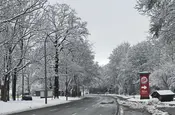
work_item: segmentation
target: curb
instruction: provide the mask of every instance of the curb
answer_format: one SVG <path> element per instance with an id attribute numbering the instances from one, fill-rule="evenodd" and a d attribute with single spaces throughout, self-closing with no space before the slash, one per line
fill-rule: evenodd
<path id="1" fill-rule="evenodd" d="M 8 112 L 0 113 L 0 115 L 11 115 L 24 112 L 31 111 L 39 109 L 48 108 L 56 106 L 61 105 L 67 104 L 75 101 L 79 101 L 85 98 L 84 96 L 83 98 L 76 100 L 70 100 L 64 103 L 58 104 L 52 104 L 50 105 L 46 104 L 48 105 L 38 106 L 33 108 L 31 107 L 19 110 L 16 110 Z"/>
<path id="2" fill-rule="evenodd" d="M 120 112 L 119 113 L 120 109 L 120 105 L 117 100 L 118 99 L 112 96 L 108 95 L 106 95 L 114 99 L 116 103 L 117 107 L 117 109 L 114 115 L 121 115 L 119 114 Z"/>
<path id="3" fill-rule="evenodd" d="M 120 115 L 119 112 L 120 114 L 119 110 L 120 112 L 120 105 L 117 100 L 116 98 L 115 98 L 117 105 L 117 110 L 115 114 L 116 115 Z"/>

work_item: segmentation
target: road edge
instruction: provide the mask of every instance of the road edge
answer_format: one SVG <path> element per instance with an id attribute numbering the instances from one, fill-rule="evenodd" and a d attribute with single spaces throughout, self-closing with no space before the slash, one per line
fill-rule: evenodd
<path id="1" fill-rule="evenodd" d="M 47 107 L 47 105 L 43 107 L 44 106 L 40 107 L 32 108 L 28 108 L 21 110 L 14 111 L 2 113 L 0 113 L 0 115 L 11 115 L 24 112 L 35 110 L 39 109 L 52 107 L 60 105 L 62 105 L 73 102 L 78 101 L 79 101 L 86 98 L 87 97 L 82 97 L 78 100 L 71 100 L 65 103 L 58 104 L 52 105 L 48 105 Z"/>
<path id="2" fill-rule="evenodd" d="M 117 100 L 117 98 L 110 95 L 104 95 L 110 97 L 114 99 L 117 107 L 117 109 L 115 113 L 115 115 L 120 115 L 119 112 L 120 114 L 119 110 L 120 112 L 120 105 Z"/>

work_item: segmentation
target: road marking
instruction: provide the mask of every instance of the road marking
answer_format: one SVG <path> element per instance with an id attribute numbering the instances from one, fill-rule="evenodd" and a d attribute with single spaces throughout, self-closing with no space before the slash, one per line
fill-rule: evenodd
<path id="1" fill-rule="evenodd" d="M 49 110 L 52 111 L 57 111 L 59 109 L 51 109 L 53 110 Z"/>
<path id="2" fill-rule="evenodd" d="M 37 114 L 33 114 L 31 115 L 35 115 Z"/>
<path id="3" fill-rule="evenodd" d="M 71 115 L 76 115 L 78 113 L 74 113 Z"/>
<path id="4" fill-rule="evenodd" d="M 85 108 L 86 111 L 88 108 Z"/>

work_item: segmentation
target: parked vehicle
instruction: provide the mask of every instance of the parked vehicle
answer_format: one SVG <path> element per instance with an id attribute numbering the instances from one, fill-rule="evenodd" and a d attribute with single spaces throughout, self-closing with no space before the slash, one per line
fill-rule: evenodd
<path id="1" fill-rule="evenodd" d="M 26 93 L 22 96 L 22 100 L 32 101 L 32 96 L 28 93 Z"/>

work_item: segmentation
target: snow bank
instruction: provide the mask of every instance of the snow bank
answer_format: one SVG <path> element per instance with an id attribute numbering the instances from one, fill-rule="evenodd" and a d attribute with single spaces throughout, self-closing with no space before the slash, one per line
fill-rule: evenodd
<path id="1" fill-rule="evenodd" d="M 129 107 L 135 109 L 145 109 L 150 113 L 153 115 L 170 115 L 166 112 L 163 112 L 157 109 L 156 107 L 160 106 L 158 105 L 164 105 L 165 107 L 165 104 L 161 102 L 157 99 L 153 98 L 148 99 L 140 100 L 140 96 L 136 95 L 137 96 L 124 96 L 125 99 L 126 97 L 126 100 L 118 100 L 121 105 Z M 121 94 L 120 97 L 124 98 L 123 97 Z"/>
<path id="2" fill-rule="evenodd" d="M 74 98 L 70 97 L 67 99 L 69 99 L 67 102 L 65 97 L 61 97 L 58 99 L 54 99 L 48 98 L 48 104 L 45 104 L 45 100 L 44 98 L 42 99 L 38 97 L 33 97 L 33 101 L 23 101 L 19 100 L 15 101 L 4 102 L 0 101 L 0 115 L 3 115 L 13 113 L 29 110 L 40 108 L 51 106 L 52 106 L 56 105 L 70 102 L 74 100 L 79 100 L 82 98 Z"/>

